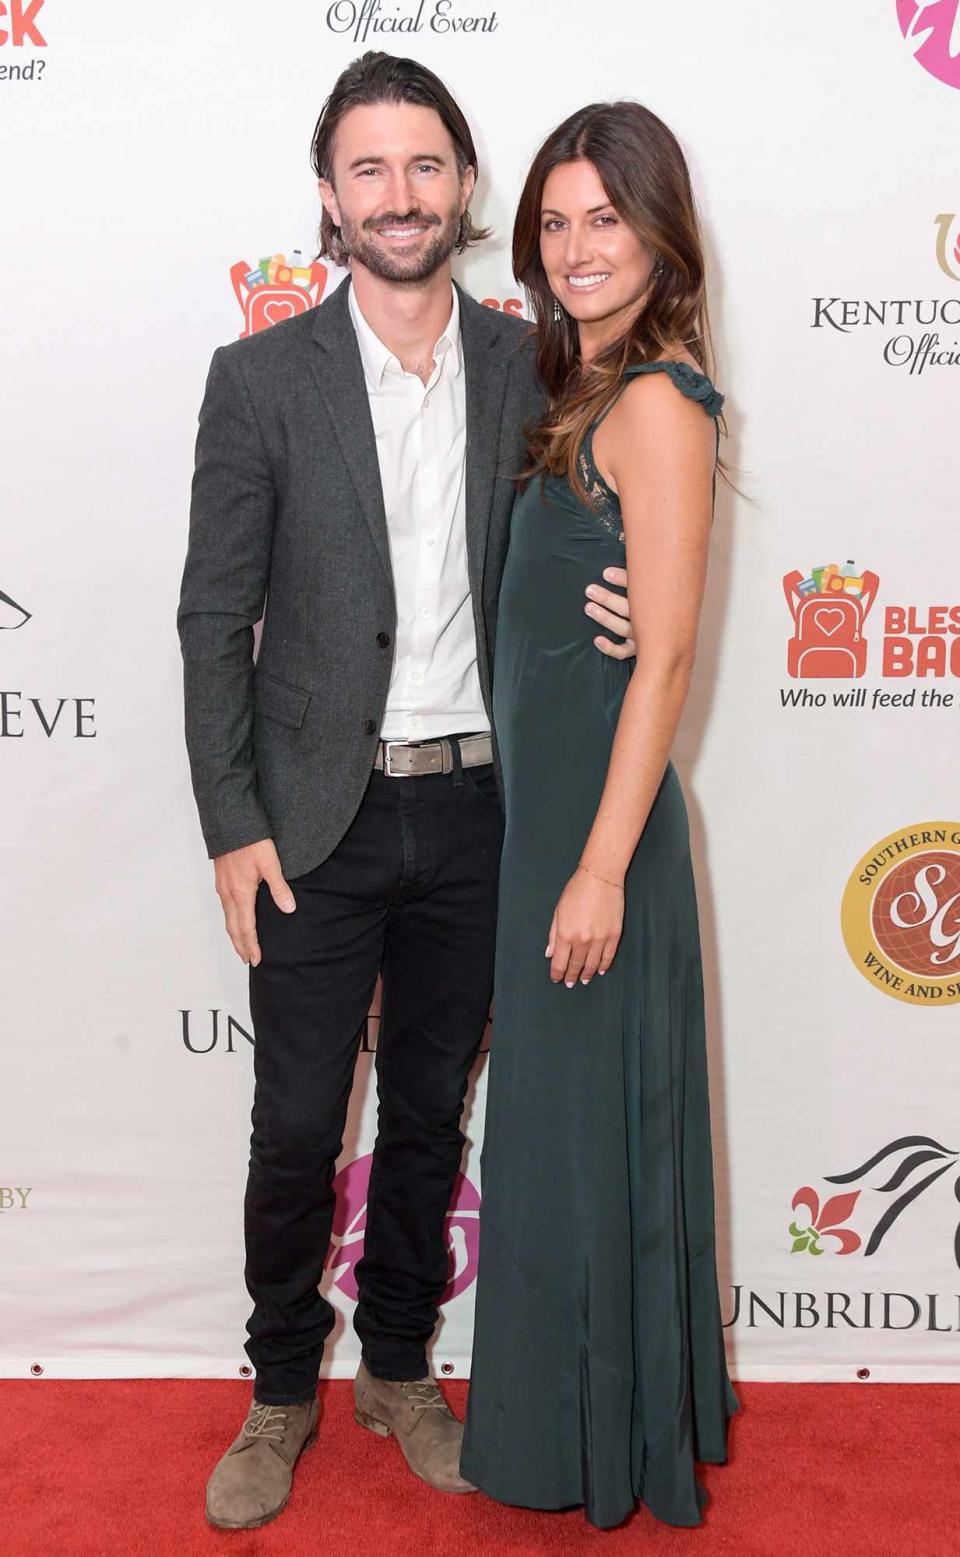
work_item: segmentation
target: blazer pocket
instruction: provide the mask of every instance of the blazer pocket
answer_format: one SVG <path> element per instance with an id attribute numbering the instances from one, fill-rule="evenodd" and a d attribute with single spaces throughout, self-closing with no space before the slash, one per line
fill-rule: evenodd
<path id="1" fill-rule="evenodd" d="M 292 728 L 301 728 L 312 694 L 259 670 L 255 674 L 254 700 L 256 712 Z"/>

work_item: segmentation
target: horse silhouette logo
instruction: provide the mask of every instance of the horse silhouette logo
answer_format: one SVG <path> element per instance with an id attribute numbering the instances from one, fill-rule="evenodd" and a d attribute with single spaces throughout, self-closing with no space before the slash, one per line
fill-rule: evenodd
<path id="1" fill-rule="evenodd" d="M 23 626 L 30 619 L 31 614 L 5 593 L 0 590 L 0 630 L 15 630 Z"/>
<path id="2" fill-rule="evenodd" d="M 960 1152 L 926 1135 L 907 1135 L 886 1143 L 851 1171 L 825 1177 L 825 1183 L 842 1187 L 860 1182 L 861 1187 L 828 1197 L 822 1205 L 818 1193 L 809 1185 L 797 1190 L 790 1204 L 793 1210 L 807 1213 L 790 1223 L 791 1252 L 820 1255 L 827 1251 L 848 1256 L 862 1247 L 864 1258 L 874 1255 L 900 1216 L 928 1189 L 960 1164 Z M 864 1188 L 889 1197 L 880 1207 L 872 1229 L 862 1235 L 844 1224 L 853 1215 Z M 960 1267 L 960 1222 L 953 1235 L 954 1262 Z M 960 1176 L 953 1185 L 953 1198 L 960 1201 Z M 876 1173 L 883 1182 L 864 1183 Z"/>

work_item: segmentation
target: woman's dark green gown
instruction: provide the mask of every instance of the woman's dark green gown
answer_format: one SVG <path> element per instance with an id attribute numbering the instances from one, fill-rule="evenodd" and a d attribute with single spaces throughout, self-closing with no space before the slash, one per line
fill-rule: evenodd
<path id="1" fill-rule="evenodd" d="M 737 1407 L 725 1364 L 715 1262 L 712 1166 L 699 931 L 684 798 L 675 770 L 668 765 L 626 878 L 624 931 L 611 971 L 571 990 L 551 983 L 544 952 L 554 908 L 580 857 L 599 803 L 630 665 L 597 652 L 582 592 L 608 566 L 625 564 L 619 507 L 594 466 L 589 435 L 580 454 L 589 506 L 560 477 L 531 482 L 515 505 L 499 606 L 493 712 L 505 779 L 506 829 L 501 869 L 493 1033 L 482 1166 L 481 1237 L 472 1371 L 462 1473 L 495 1500 L 543 1510 L 584 1504 L 589 1521 L 604 1528 L 622 1522 L 640 1498 L 657 1518 L 674 1525 L 697 1525 L 704 1498 L 693 1463 L 725 1460 L 727 1419 Z M 648 363 L 626 374 L 666 370 L 677 389 L 716 418 L 723 401 L 708 379 L 683 363 Z"/>

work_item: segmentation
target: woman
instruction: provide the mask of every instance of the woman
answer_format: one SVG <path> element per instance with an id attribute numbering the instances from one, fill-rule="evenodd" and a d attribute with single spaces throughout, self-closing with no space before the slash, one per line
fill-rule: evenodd
<path id="1" fill-rule="evenodd" d="M 725 1366 L 715 1264 L 711 1153 L 697 912 L 683 796 L 668 756 L 688 689 L 706 572 L 721 398 L 706 375 L 707 328 L 701 247 L 685 158 L 668 127 L 639 104 L 620 102 L 586 107 L 564 122 L 539 150 L 523 190 L 514 231 L 514 271 L 532 297 L 548 412 L 529 436 L 529 462 L 514 511 L 499 608 L 494 706 L 506 791 L 506 833 L 501 872 L 494 1040 L 489 1077 L 474 1362 L 461 1473 L 496 1499 L 541 1509 L 583 1504 L 593 1525 L 614 1526 L 642 1499 L 657 1518 L 678 1526 L 699 1524 L 703 1499 L 693 1461 L 724 1461 L 727 1418 L 737 1407 Z M 627 557 L 637 667 L 596 654 L 580 602 L 585 583 Z"/>

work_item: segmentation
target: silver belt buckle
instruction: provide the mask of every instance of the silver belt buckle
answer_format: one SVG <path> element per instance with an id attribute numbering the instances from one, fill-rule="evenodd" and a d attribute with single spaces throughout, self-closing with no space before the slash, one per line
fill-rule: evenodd
<path id="1" fill-rule="evenodd" d="M 383 743 L 384 753 L 384 772 L 386 776 L 393 777 L 408 777 L 413 776 L 409 773 L 399 772 L 395 772 L 392 767 L 391 756 L 391 748 L 394 746 L 403 746 L 409 744 L 401 741 L 388 741 Z"/>

